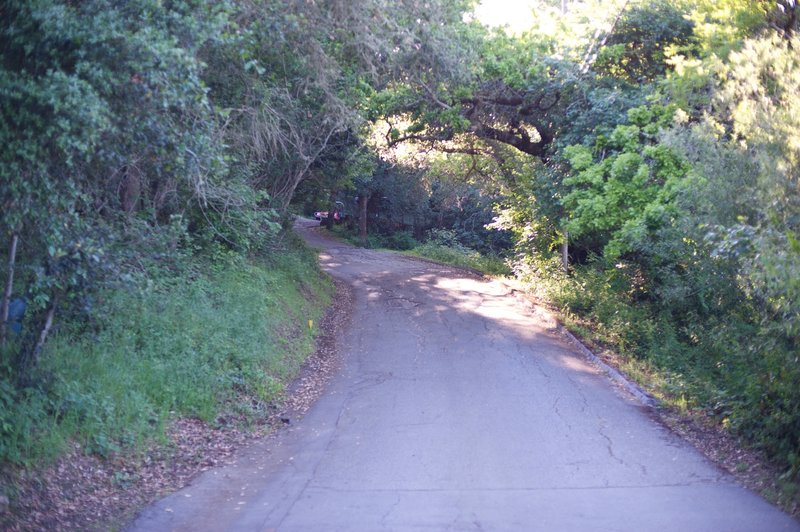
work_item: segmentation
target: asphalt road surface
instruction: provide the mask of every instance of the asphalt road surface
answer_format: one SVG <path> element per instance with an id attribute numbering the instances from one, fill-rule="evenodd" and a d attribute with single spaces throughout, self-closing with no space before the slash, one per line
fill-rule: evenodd
<path id="1" fill-rule="evenodd" d="M 354 248 L 321 237 L 312 221 L 300 221 L 297 231 L 321 251 L 323 268 L 353 287 L 354 303 L 352 323 L 339 340 L 342 366 L 314 407 L 288 429 L 240 453 L 235 464 L 207 471 L 184 489 L 143 510 L 129 531 L 478 531 L 800 531 L 799 523 L 735 482 L 679 438 L 649 418 L 646 409 L 613 383 L 549 326 L 517 302 L 503 286 L 445 267 L 388 253 Z"/>

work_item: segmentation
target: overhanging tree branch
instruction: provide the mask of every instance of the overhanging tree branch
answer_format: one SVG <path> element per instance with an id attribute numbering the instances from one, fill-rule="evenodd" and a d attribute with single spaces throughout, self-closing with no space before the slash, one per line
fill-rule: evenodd
<path id="1" fill-rule="evenodd" d="M 488 82 L 483 84 L 469 97 L 464 97 L 453 102 L 449 99 L 438 96 L 430 85 L 424 84 L 418 89 L 425 97 L 413 108 L 399 106 L 389 112 L 396 116 L 411 114 L 418 116 L 411 132 L 406 133 L 397 130 L 388 116 L 389 129 L 385 136 L 388 147 L 411 141 L 431 145 L 441 151 L 469 153 L 474 149 L 441 145 L 445 142 L 454 141 L 457 136 L 465 133 L 477 139 L 495 141 L 509 145 L 527 154 L 542 158 L 554 137 L 550 116 L 561 101 L 561 86 L 549 82 L 538 88 L 527 91 L 512 88 L 500 82 Z M 453 122 L 453 110 L 467 123 L 457 126 Z M 424 101 L 428 104 L 420 106 Z"/>
<path id="2" fill-rule="evenodd" d="M 530 136 L 524 128 L 513 128 L 505 130 L 492 127 L 485 125 L 479 125 L 469 130 L 480 138 L 488 139 L 498 141 L 512 146 L 523 152 L 537 157 L 541 157 L 545 155 L 546 148 L 552 139 L 545 134 L 539 131 L 540 140 L 535 142 L 531 140 Z"/>

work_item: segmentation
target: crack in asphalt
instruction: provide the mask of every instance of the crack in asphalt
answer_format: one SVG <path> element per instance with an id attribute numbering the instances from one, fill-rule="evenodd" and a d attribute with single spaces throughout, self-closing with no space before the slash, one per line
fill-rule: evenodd
<path id="1" fill-rule="evenodd" d="M 560 395 L 555 397 L 555 399 L 552 405 L 552 408 L 557 416 L 563 421 L 569 431 L 573 431 L 573 426 L 565 417 L 561 412 L 558 406 L 558 404 L 563 397 Z"/>
<path id="2" fill-rule="evenodd" d="M 322 463 L 325 456 L 329 453 L 336 438 L 337 431 L 340 427 L 348 405 L 356 393 L 355 389 L 351 388 L 340 407 L 332 430 L 329 431 L 324 447 L 323 451 L 318 455 L 311 472 L 306 479 L 302 487 L 297 493 L 288 507 L 278 521 L 276 528 L 279 531 L 287 517 L 291 515 L 298 502 L 304 495 L 315 478 Z M 271 513 L 269 513 L 262 522 L 262 529 L 265 529 Z M 294 463 L 289 463 L 296 471 L 297 469 Z M 289 482 L 287 481 L 284 486 Z"/>
<path id="3" fill-rule="evenodd" d="M 527 369 L 529 365 L 524 363 L 526 361 L 530 362 L 545 379 L 548 386 L 551 384 L 551 375 L 543 368 L 541 359 L 536 352 L 532 350 L 529 346 L 524 346 L 521 342 L 516 342 L 515 346 L 523 366 Z"/>
<path id="4" fill-rule="evenodd" d="M 580 385 L 574 381 L 574 379 L 570 376 L 568 376 L 567 379 L 573 387 L 576 392 L 581 399 L 581 406 L 579 410 L 581 413 L 585 413 L 590 407 L 588 400 Z"/>
<path id="5" fill-rule="evenodd" d="M 379 521 L 380 524 L 385 527 L 386 526 L 386 522 L 390 516 L 400 504 L 402 498 L 400 494 L 397 494 L 395 502 L 391 506 L 381 517 Z"/>
<path id="6" fill-rule="evenodd" d="M 363 391 L 378 386 L 396 378 L 393 372 L 372 372 L 365 374 L 365 377 L 355 382 L 351 385 L 351 389 L 354 393 Z M 397 380 L 403 380 L 402 378 Z"/>
<path id="7" fill-rule="evenodd" d="M 570 520 L 588 530 L 601 521 L 619 529 L 650 530 L 659 522 L 659 531 L 793 529 L 762 501 L 738 487 L 733 480 L 650 420 L 631 399 L 609 385 L 605 375 L 549 329 L 541 317 L 498 291 L 498 286 L 457 271 L 385 253 L 335 246 L 322 265 L 353 289 L 352 327 L 342 335 L 343 366 L 331 389 L 279 445 L 278 461 L 265 458 L 270 474 L 242 492 L 250 498 L 238 515 L 218 494 L 205 497 L 206 507 L 181 505 L 184 530 L 208 530 L 211 522 L 233 531 L 260 529 L 294 530 L 359 529 L 377 530 L 448 529 L 460 530 L 505 529 L 545 530 L 544 525 Z M 176 496 L 162 516 L 163 530 L 179 522 L 177 505 L 186 500 Z M 309 240 L 331 248 L 308 228 Z"/>
<path id="8" fill-rule="evenodd" d="M 621 465 L 627 466 L 624 460 L 616 455 L 613 449 L 614 444 L 612 438 L 605 432 L 605 428 L 606 422 L 603 418 L 599 418 L 600 424 L 597 431 L 600 436 L 607 442 L 606 447 L 610 458 L 617 462 Z"/>

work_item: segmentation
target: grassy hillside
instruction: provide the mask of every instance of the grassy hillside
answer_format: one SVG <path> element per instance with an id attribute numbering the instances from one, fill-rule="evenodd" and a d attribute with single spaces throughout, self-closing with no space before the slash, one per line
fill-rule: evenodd
<path id="1" fill-rule="evenodd" d="M 234 255 L 212 259 L 187 258 L 176 271 L 161 270 L 156 277 L 143 275 L 101 293 L 89 320 L 85 316 L 62 323 L 44 351 L 33 379 L 24 389 L 16 391 L 4 357 L 0 383 L 0 459 L 7 464 L 34 465 L 56 458 L 69 441 L 76 440 L 89 452 L 103 455 L 160 437 L 168 420 L 183 417 L 198 418 L 213 424 L 221 414 L 245 423 L 267 416 L 269 405 L 279 400 L 283 390 L 312 349 L 314 332 L 308 320 L 318 321 L 332 294 L 332 285 L 320 275 L 313 253 L 296 242 L 289 247 L 266 257 L 247 259 Z"/>

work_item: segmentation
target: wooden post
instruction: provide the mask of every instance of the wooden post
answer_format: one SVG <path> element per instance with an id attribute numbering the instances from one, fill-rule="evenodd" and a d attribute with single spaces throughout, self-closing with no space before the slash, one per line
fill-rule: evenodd
<path id="1" fill-rule="evenodd" d="M 359 237 L 363 245 L 367 246 L 367 210 L 369 195 L 363 192 L 358 196 L 359 214 Z"/>
<path id="2" fill-rule="evenodd" d="M 9 310 L 10 300 L 13 288 L 15 262 L 18 240 L 18 234 L 14 232 L 11 238 L 11 242 L 9 247 L 8 268 L 7 279 L 4 293 L 2 301 L 2 313 L 0 323 L 0 345 L 5 346 L 7 340 L 8 328 Z"/>
<path id="3" fill-rule="evenodd" d="M 569 234 L 567 230 L 564 230 L 563 239 L 561 246 L 561 257 L 562 267 L 565 273 L 569 271 L 569 249 L 568 244 Z"/>

